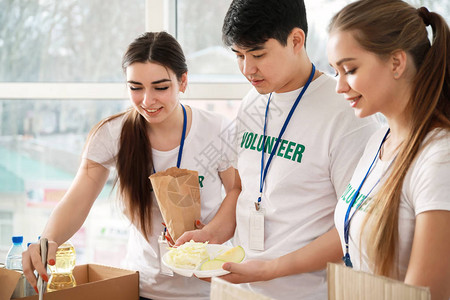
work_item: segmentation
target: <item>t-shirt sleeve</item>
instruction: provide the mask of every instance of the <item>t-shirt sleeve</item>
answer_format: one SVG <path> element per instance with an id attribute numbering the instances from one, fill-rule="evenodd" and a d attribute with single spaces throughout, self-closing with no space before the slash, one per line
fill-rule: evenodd
<path id="1" fill-rule="evenodd" d="M 406 198 L 412 202 L 416 215 L 428 210 L 450 210 L 450 185 L 449 181 L 450 175 L 450 138 L 446 138 L 434 141 L 425 148 L 411 168 L 410 173 L 409 187 L 405 187 L 406 191 Z"/>
<path id="2" fill-rule="evenodd" d="M 116 118 L 115 120 L 106 122 L 99 127 L 88 139 L 82 157 L 91 160 L 100 164 L 107 168 L 111 168 L 115 166 L 115 161 L 118 150 L 118 141 L 120 137 L 120 129 L 116 128 L 116 123 L 120 123 Z"/>
<path id="3" fill-rule="evenodd" d="M 218 164 L 218 171 L 221 172 L 231 167 L 237 168 L 237 153 L 235 143 L 236 145 L 236 124 L 235 120 L 230 120 L 224 117 L 223 116 L 222 123 L 220 132 L 221 150 L 221 157 Z"/>
<path id="4" fill-rule="evenodd" d="M 246 122 L 251 122 L 248 117 L 245 116 L 245 113 L 251 104 L 249 104 L 250 101 L 255 99 L 260 96 L 257 91 L 252 88 L 244 97 L 240 103 L 240 108 L 239 106 L 238 112 L 236 116 L 233 120 L 234 128 L 233 144 L 235 156 L 235 160 L 233 162 L 233 167 L 238 170 L 238 165 L 239 155 L 244 149 L 241 144 L 242 144 L 246 126 L 247 126 Z"/>
<path id="5" fill-rule="evenodd" d="M 337 197 L 341 196 L 349 182 L 362 155 L 369 139 L 381 126 L 371 117 L 362 119 L 357 119 L 352 122 L 347 124 L 347 130 L 337 138 L 333 145 L 333 148 L 331 152 L 331 180 L 333 183 Z"/>

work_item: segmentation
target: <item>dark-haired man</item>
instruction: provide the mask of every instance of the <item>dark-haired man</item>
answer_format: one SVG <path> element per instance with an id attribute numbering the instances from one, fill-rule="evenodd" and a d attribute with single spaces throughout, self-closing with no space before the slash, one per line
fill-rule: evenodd
<path id="1" fill-rule="evenodd" d="M 342 256 L 340 241 L 334 226 L 333 214 L 338 198 L 344 191 L 369 137 L 378 127 L 375 122 L 368 119 L 357 119 L 348 103 L 335 92 L 336 82 L 330 77 L 315 69 L 307 55 L 305 44 L 308 30 L 304 2 L 300 0 L 233 0 L 226 15 L 223 26 L 223 41 L 236 55 L 238 64 L 242 73 L 254 87 L 243 100 L 237 119 L 238 168 L 242 183 L 242 191 L 236 203 L 224 203 L 215 218 L 201 230 L 187 233 L 178 243 L 192 238 L 199 241 L 224 242 L 234 234 L 233 243 L 245 249 L 247 260 L 240 264 L 227 263 L 222 267 L 232 272 L 222 278 L 237 283 L 252 282 L 247 286 L 253 290 L 276 299 L 327 299 L 325 262 L 339 261 Z"/>

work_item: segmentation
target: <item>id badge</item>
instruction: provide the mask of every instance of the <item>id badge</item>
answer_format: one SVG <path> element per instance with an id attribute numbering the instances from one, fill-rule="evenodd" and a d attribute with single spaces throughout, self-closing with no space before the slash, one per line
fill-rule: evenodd
<path id="1" fill-rule="evenodd" d="M 169 251 L 169 247 L 167 241 L 164 236 L 164 233 L 162 233 L 160 237 L 159 235 L 158 241 L 159 247 L 160 273 L 164 275 L 171 276 L 173 276 L 173 271 L 168 268 L 162 261 L 162 257 Z"/>
<path id="2" fill-rule="evenodd" d="M 258 206 L 259 210 L 252 208 L 250 214 L 249 247 L 251 250 L 264 251 L 264 220 L 265 212 L 264 208 Z"/>

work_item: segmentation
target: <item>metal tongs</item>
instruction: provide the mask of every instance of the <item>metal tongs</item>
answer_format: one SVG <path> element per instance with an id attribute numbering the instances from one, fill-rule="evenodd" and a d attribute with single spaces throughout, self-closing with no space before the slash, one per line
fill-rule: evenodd
<path id="1" fill-rule="evenodd" d="M 47 269 L 47 262 L 48 246 L 48 242 L 47 238 L 41 238 L 40 241 L 40 250 L 42 261 L 43 264 L 45 269 Z M 38 275 L 38 279 L 37 286 L 39 293 L 39 300 L 43 300 L 44 290 L 44 281 L 40 275 Z"/>

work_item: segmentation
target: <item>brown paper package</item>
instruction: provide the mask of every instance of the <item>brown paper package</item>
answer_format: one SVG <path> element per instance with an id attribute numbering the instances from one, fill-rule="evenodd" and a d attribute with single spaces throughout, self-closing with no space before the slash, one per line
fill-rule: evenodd
<path id="1" fill-rule="evenodd" d="M 185 231 L 195 230 L 195 221 L 200 219 L 201 214 L 200 191 L 198 177 L 198 172 L 185 169 L 180 169 L 175 166 L 164 171 L 153 174 L 149 177 L 159 206 L 165 223 L 172 238 L 175 242 Z"/>

